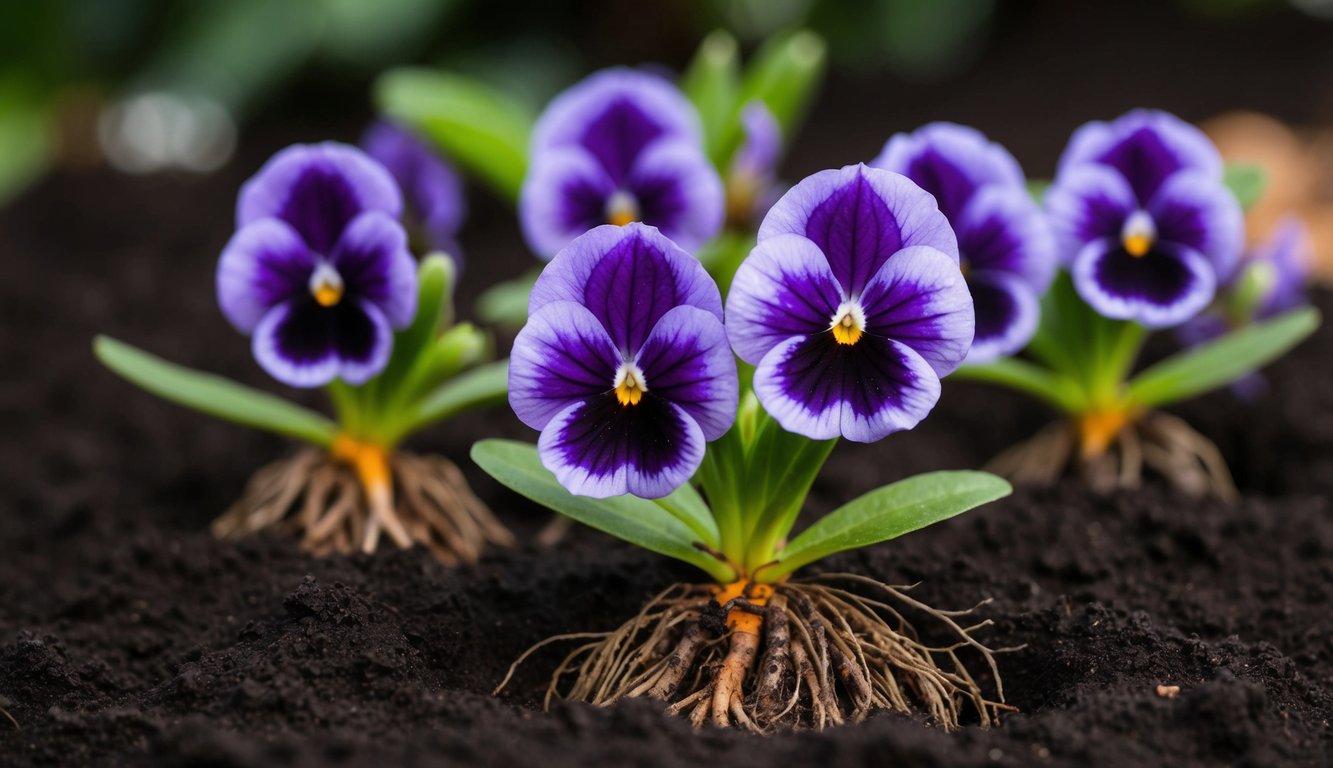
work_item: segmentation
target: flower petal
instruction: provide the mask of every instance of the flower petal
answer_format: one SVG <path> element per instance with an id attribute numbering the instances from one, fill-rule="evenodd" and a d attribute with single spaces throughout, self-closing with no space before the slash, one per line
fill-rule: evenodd
<path id="1" fill-rule="evenodd" d="M 916 246 L 901 250 L 882 266 L 867 286 L 861 300 L 868 335 L 892 339 L 909 347 L 928 363 L 938 377 L 943 377 L 957 368 L 966 356 L 973 340 L 974 314 L 971 296 L 959 267 L 946 255 L 930 247 Z"/>
<path id="2" fill-rule="evenodd" d="M 677 305 L 690 305 L 708 311 L 720 320 L 722 316 L 721 297 L 716 285 L 699 262 L 653 227 L 632 222 L 624 227 L 608 225 L 598 227 L 579 237 L 557 255 L 543 271 L 533 288 L 529 303 L 530 315 L 551 301 L 572 301 L 586 307 L 596 316 L 621 352 L 627 356 L 634 354 L 663 315 Z"/>
<path id="3" fill-rule="evenodd" d="M 1199 129 L 1166 112 L 1140 109 L 1130 112 L 1111 122 L 1091 122 L 1081 127 L 1074 133 L 1059 162 L 1057 177 L 1078 164 L 1096 163 L 1115 169 L 1128 181 L 1141 205 L 1145 205 L 1155 194 L 1164 181 L 1179 170 L 1195 169 L 1212 179 L 1221 179 L 1222 161 L 1214 145 Z"/>
<path id="4" fill-rule="evenodd" d="M 599 321 L 584 307 L 570 301 L 558 301 L 546 305 L 532 315 L 515 339 L 509 361 L 509 403 L 521 421 L 534 429 L 543 430 L 553 417 L 572 403 L 611 391 L 621 359 Z"/>
<path id="5" fill-rule="evenodd" d="M 760 241 L 737 270 L 727 296 L 726 313 L 727 332 L 737 355 L 747 362 L 757 365 L 773 347 L 793 336 L 803 336 L 827 331 L 842 300 L 841 289 L 821 251 L 813 242 L 799 235 L 783 234 Z"/>
<path id="6" fill-rule="evenodd" d="M 1225 281 L 1235 270 L 1244 237 L 1243 213 L 1237 199 L 1220 181 L 1195 171 L 1182 171 L 1169 178 L 1161 187 L 1148 207 L 1161 241 L 1184 246 L 1206 257 L 1212 265 L 1219 281 Z"/>
<path id="7" fill-rule="evenodd" d="M 715 316 L 696 307 L 679 306 L 666 313 L 656 325 L 635 360 L 644 375 L 648 389 L 653 395 L 683 408 L 699 425 L 706 440 L 718 439 L 732 426 L 738 406 L 739 388 L 735 359 L 728 344 L 725 328 Z"/>
<path id="8" fill-rule="evenodd" d="M 762 100 L 756 99 L 746 103 L 741 112 L 740 119 L 744 134 L 744 140 L 733 156 L 730 172 L 745 174 L 755 178 L 765 178 L 775 173 L 782 147 L 782 129 L 776 118 Z"/>
<path id="9" fill-rule="evenodd" d="M 880 154 L 870 165 L 904 175 L 935 197 L 940 210 L 952 221 L 960 215 L 978 189 L 993 184 L 1020 190 L 1024 188 L 1024 176 L 1017 162 L 1004 147 L 987 139 L 981 132 L 969 127 L 947 122 L 937 122 L 926 125 L 911 133 L 901 133 L 891 137 Z"/>
<path id="10" fill-rule="evenodd" d="M 252 334 L 266 313 L 279 303 L 306 293 L 310 275 L 317 262 L 298 234 L 286 223 L 276 219 L 261 219 L 239 229 L 224 248 L 217 267 L 216 283 L 217 299 L 224 315 L 235 328 L 245 334 Z"/>
<path id="11" fill-rule="evenodd" d="M 721 180 L 712 165 L 697 146 L 683 141 L 661 141 L 652 145 L 637 158 L 630 173 L 626 188 L 635 196 L 640 208 L 640 222 L 656 227 L 685 250 L 692 251 L 704 245 L 721 230 L 725 213 L 724 190 Z"/>
<path id="12" fill-rule="evenodd" d="M 901 175 L 863 165 L 815 173 L 789 190 L 770 210 L 759 229 L 759 241 L 784 233 L 799 234 L 812 240 L 824 253 L 834 274 L 848 296 L 858 295 L 870 278 L 889 257 L 902 248 L 915 245 L 932 246 L 957 260 L 958 250 L 953 231 L 930 195 Z"/>
<path id="13" fill-rule="evenodd" d="M 432 250 L 446 252 L 457 259 L 455 239 L 466 215 L 467 208 L 461 178 L 443 157 L 412 132 L 390 121 L 378 120 L 366 131 L 361 143 L 367 153 L 387 169 L 400 186 L 410 215 L 423 229 Z"/>
<path id="14" fill-rule="evenodd" d="M 348 296 L 366 299 L 376 305 L 394 328 L 403 328 L 415 318 L 417 307 L 417 263 L 408 250 L 406 234 L 398 222 L 379 212 L 371 212 L 360 215 L 351 222 L 334 248 L 330 261 L 344 280 Z"/>
<path id="15" fill-rule="evenodd" d="M 681 408 L 649 393 L 635 406 L 621 406 L 614 395 L 608 393 L 569 405 L 554 417 L 540 435 L 537 448 L 543 463 L 572 494 L 602 498 L 630 493 L 645 498 L 658 498 L 668 495 L 688 481 L 703 460 L 705 441 L 699 425 Z"/>
<path id="16" fill-rule="evenodd" d="M 393 335 L 389 321 L 379 307 L 370 301 L 354 300 L 342 302 L 331 310 L 333 317 L 335 346 L 340 363 L 338 377 L 355 387 L 363 384 L 379 374 L 386 366 L 392 349 Z"/>
<path id="17" fill-rule="evenodd" d="M 1136 257 L 1129 254 L 1116 241 L 1097 241 L 1086 246 L 1078 255 L 1071 270 L 1075 285 L 1080 295 L 1098 312 L 1113 319 L 1133 320 L 1151 328 L 1169 327 L 1184 322 L 1206 307 L 1214 295 L 1216 280 L 1212 267 L 1204 257 L 1190 249 L 1160 242 L 1144 256 Z"/>
<path id="18" fill-rule="evenodd" d="M 909 347 L 896 341 L 866 334 L 855 345 L 838 344 L 830 333 L 792 338 L 771 349 L 755 370 L 754 389 L 763 407 L 786 430 L 814 439 L 829 439 L 841 436 L 856 442 L 873 442 L 899 430 L 911 429 L 927 415 L 939 398 L 940 382 L 930 365 Z"/>
<path id="19" fill-rule="evenodd" d="M 345 144 L 326 142 L 313 145 L 295 145 L 278 152 L 242 188 L 238 199 L 237 228 L 264 218 L 279 218 L 290 224 L 302 237 L 309 248 L 322 255 L 328 255 L 347 224 L 361 212 L 380 211 L 395 219 L 401 217 L 402 203 L 400 191 L 387 170 L 359 149 Z"/>
<path id="20" fill-rule="evenodd" d="M 1046 218 L 1040 209 L 1023 188 L 991 185 L 980 189 L 958 219 L 954 220 L 962 262 L 971 270 L 1002 271 L 1010 274 L 1026 283 L 1039 294 L 1044 293 L 1052 281 L 1058 266 L 1058 256 L 1054 235 Z"/>
<path id="21" fill-rule="evenodd" d="M 331 313 L 307 297 L 299 297 L 277 305 L 267 312 L 256 328 L 252 340 L 252 351 L 260 366 L 277 380 L 294 387 L 317 387 L 331 382 L 337 376 L 339 364 Z"/>
<path id="22" fill-rule="evenodd" d="M 1062 260 L 1071 260 L 1089 243 L 1103 239 L 1119 240 L 1124 222 L 1139 207 L 1133 191 L 1124 177 L 1111 168 L 1094 164 L 1086 164 L 1062 170 L 1045 196 L 1045 204 Z"/>
<path id="23" fill-rule="evenodd" d="M 581 148 L 571 148 L 551 151 L 535 162 L 526 177 L 520 195 L 519 211 L 524 234 L 530 248 L 541 258 L 549 260 L 578 236 L 606 222 L 606 203 L 616 189 L 615 184 L 593 157 Z"/>
<path id="24" fill-rule="evenodd" d="M 553 149 L 578 146 L 589 152 L 613 179 L 621 179 L 627 174 L 636 156 L 651 143 L 663 138 L 682 138 L 700 147 L 702 140 L 698 117 L 690 102 L 666 79 L 655 74 L 623 68 L 612 68 L 595 73 L 557 96 L 548 106 L 534 127 L 530 156 L 539 162 Z"/>
<path id="25" fill-rule="evenodd" d="M 972 295 L 975 312 L 975 336 L 966 360 L 969 364 L 980 364 L 1017 353 L 1025 347 L 1035 333 L 1040 315 L 1039 299 L 1029 284 L 1010 273 L 995 271 L 977 271 L 968 277 L 968 286 Z"/>

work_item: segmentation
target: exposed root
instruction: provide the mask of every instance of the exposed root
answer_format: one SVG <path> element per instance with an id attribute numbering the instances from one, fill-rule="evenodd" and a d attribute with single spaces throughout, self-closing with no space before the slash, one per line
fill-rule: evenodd
<path id="1" fill-rule="evenodd" d="M 875 710 L 923 713 L 948 730 L 969 719 L 989 727 L 1006 709 L 994 652 L 973 638 L 990 621 L 964 626 L 958 622 L 972 611 L 949 612 L 933 609 L 912 598 L 905 589 L 851 574 L 837 574 L 802 582 L 719 590 L 690 585 L 675 585 L 651 599 L 636 617 L 612 632 L 569 635 L 546 640 L 518 659 L 496 692 L 504 688 L 516 668 L 539 648 L 563 640 L 585 640 L 557 666 L 545 694 L 547 707 L 557 697 L 605 706 L 627 697 L 649 697 L 665 702 L 669 713 L 686 717 L 696 726 L 737 727 L 757 732 L 789 728 L 817 728 L 862 720 Z M 921 642 L 901 611 L 927 616 L 955 638 L 950 645 L 935 648 Z M 967 654 L 984 661 L 995 698 L 986 693 L 963 661 Z"/>
<path id="2" fill-rule="evenodd" d="M 1211 496 L 1230 501 L 1238 498 L 1238 492 L 1221 452 L 1212 442 L 1175 416 L 1159 411 L 1151 411 L 1133 420 L 1125 421 L 1112 433 L 1099 432 L 1090 437 L 1084 426 L 1066 420 L 1049 425 L 1032 438 L 1003 452 L 989 463 L 986 469 L 1018 483 L 1036 485 L 1052 485 L 1068 473 L 1075 474 L 1095 490 L 1102 492 L 1140 487 L 1146 470 L 1159 474 L 1178 489 L 1194 496 Z"/>
<path id="3" fill-rule="evenodd" d="M 313 449 L 264 467 L 253 476 L 240 499 L 213 523 L 212 531 L 218 538 L 234 538 L 272 530 L 301 537 L 303 548 L 320 555 L 336 552 L 374 551 L 383 535 L 403 549 L 420 543 L 447 565 L 477 561 L 486 545 L 510 546 L 513 537 L 471 490 L 458 467 L 444 457 L 382 452 L 358 444 L 336 444 L 334 454 Z"/>

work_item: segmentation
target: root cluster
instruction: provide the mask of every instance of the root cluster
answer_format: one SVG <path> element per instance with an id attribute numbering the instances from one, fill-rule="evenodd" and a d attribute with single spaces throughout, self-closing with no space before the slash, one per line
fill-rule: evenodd
<path id="1" fill-rule="evenodd" d="M 955 728 L 969 715 L 983 725 L 994 724 L 1006 706 L 993 652 L 973 637 L 989 620 L 965 626 L 960 622 L 973 611 L 946 612 L 925 606 L 902 589 L 849 573 L 774 586 L 770 596 L 752 599 L 743 595 L 720 606 L 709 587 L 676 584 L 651 600 L 636 617 L 612 632 L 557 636 L 533 647 L 515 662 L 515 668 L 540 647 L 563 640 L 585 640 L 557 666 L 545 695 L 547 707 L 556 696 L 606 707 L 624 698 L 647 697 L 662 701 L 670 713 L 686 717 L 696 726 L 737 727 L 756 732 L 794 728 L 817 728 L 859 721 L 875 710 L 922 713 L 944 728 Z M 922 642 L 901 612 L 903 606 L 941 623 L 956 640 L 937 648 Z M 969 653 L 985 662 L 996 694 L 991 700 L 962 658 Z M 875 599 L 850 590 L 857 587 L 877 594 Z"/>
<path id="2" fill-rule="evenodd" d="M 1126 425 L 1102 450 L 1088 451 L 1082 441 L 1077 424 L 1066 421 L 1053 423 L 1028 440 L 1004 451 L 984 468 L 1020 484 L 1051 485 L 1071 471 L 1096 491 L 1103 492 L 1140 487 L 1146 470 L 1151 470 L 1180 490 L 1195 496 L 1212 496 L 1226 500 L 1236 500 L 1238 493 L 1221 452 L 1212 442 L 1178 418 L 1162 412 L 1153 411 Z"/>
<path id="3" fill-rule="evenodd" d="M 368 486 L 354 467 L 331 456 L 328 452 L 312 449 L 262 468 L 252 477 L 239 501 L 213 523 L 212 532 L 221 539 L 272 531 L 301 537 L 303 547 L 316 554 L 357 551 L 372 552 L 385 534 L 402 549 L 420 543 L 446 564 L 477 561 L 486 545 L 511 546 L 513 537 L 474 494 L 457 466 L 443 457 L 395 453 L 385 457 L 386 475 L 383 485 Z"/>

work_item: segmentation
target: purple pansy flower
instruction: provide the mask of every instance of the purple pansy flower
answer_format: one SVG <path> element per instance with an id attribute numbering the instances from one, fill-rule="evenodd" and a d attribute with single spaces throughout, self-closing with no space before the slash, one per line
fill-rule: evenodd
<path id="1" fill-rule="evenodd" d="M 722 323 L 720 291 L 698 262 L 653 227 L 633 223 L 623 226 L 598 226 L 573 241 L 546 266 L 531 293 L 528 322 L 514 342 L 509 368 L 509 400 L 522 422 L 541 431 L 538 447 L 543 463 L 571 493 L 601 498 L 628 493 L 647 498 L 664 497 L 690 479 L 702 460 L 706 441 L 718 438 L 732 426 L 738 402 L 737 370 Z"/>
<path id="2" fill-rule="evenodd" d="M 769 212 L 760 228 L 758 244 L 736 273 L 727 301 L 727 332 L 738 356 L 757 366 L 753 388 L 765 408 L 785 429 L 817 440 L 840 436 L 866 443 L 914 426 L 931 411 L 940 393 L 940 379 L 960 365 L 971 345 L 974 327 L 972 301 L 961 273 L 956 237 L 931 196 L 902 175 L 861 165 L 817 173 L 792 188 Z"/>
<path id="3" fill-rule="evenodd" d="M 1077 130 L 1062 157 L 1055 182 L 1046 196 L 1047 209 L 1080 296 L 1106 317 L 1136 321 L 1153 328 L 1177 325 L 1201 311 L 1212 298 L 1217 284 L 1232 275 L 1243 235 L 1241 207 L 1222 182 L 1222 162 L 1213 144 L 1197 129 L 1171 115 L 1159 111 L 1136 110 L 1110 123 L 1092 122 Z"/>
<path id="4" fill-rule="evenodd" d="M 1040 311 L 1039 302 L 1053 278 L 1058 263 L 1054 239 L 1043 214 L 1027 192 L 1022 170 L 1009 152 L 974 129 L 950 123 L 933 123 L 908 134 L 898 134 L 892 137 L 871 165 L 903 174 L 935 197 L 938 205 L 952 225 L 958 241 L 961 263 L 975 306 L 976 330 L 967 362 L 982 363 L 1015 353 L 1024 347 L 1036 331 Z"/>
<path id="5" fill-rule="evenodd" d="M 406 228 L 422 239 L 426 251 L 446 253 L 458 263 L 461 257 L 456 238 L 467 212 L 462 182 L 459 176 L 447 162 L 416 135 L 392 122 L 381 120 L 371 125 L 362 138 L 362 146 L 367 153 L 386 168 L 398 183 L 405 199 Z"/>
<path id="6" fill-rule="evenodd" d="M 625 69 L 608 69 L 593 75 L 561 94 L 550 104 L 534 128 L 529 171 L 519 199 L 523 230 L 532 250 L 548 259 L 579 235 L 600 224 L 625 224 L 636 221 L 655 226 L 683 248 L 694 249 L 718 233 L 724 216 L 724 196 L 721 181 L 704 154 L 698 118 L 688 100 L 669 82 L 655 74 Z"/>
<path id="7" fill-rule="evenodd" d="M 745 104 L 739 119 L 744 132 L 744 140 L 734 154 L 727 173 L 726 188 L 727 219 L 732 225 L 749 228 L 759 221 L 781 194 L 777 178 L 777 167 L 782 147 L 781 127 L 776 118 L 762 101 L 756 100 Z"/>
<path id="8" fill-rule="evenodd" d="M 225 317 L 241 332 L 252 335 L 253 352 L 261 366 L 273 377 L 294 387 L 314 387 L 339 377 L 351 384 L 363 383 L 384 369 L 392 344 L 392 330 L 409 325 L 416 312 L 416 269 L 398 218 L 402 205 L 399 191 L 389 173 L 357 148 L 335 143 L 291 146 L 275 155 L 241 188 L 237 210 L 237 230 L 222 253 L 217 271 L 217 297 Z"/>

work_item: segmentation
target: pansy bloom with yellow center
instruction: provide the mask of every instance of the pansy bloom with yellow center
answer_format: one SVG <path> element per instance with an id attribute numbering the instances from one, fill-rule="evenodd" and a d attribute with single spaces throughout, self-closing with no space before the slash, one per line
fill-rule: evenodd
<path id="1" fill-rule="evenodd" d="M 601 497 L 630 493 L 650 499 L 667 495 L 686 482 L 702 462 L 705 442 L 722 436 L 734 421 L 738 399 L 737 371 L 722 324 L 722 306 L 718 288 L 699 263 L 654 228 L 640 224 L 598 227 L 573 241 L 544 269 L 531 294 L 528 322 L 515 340 L 510 362 L 509 399 L 520 420 L 542 433 L 538 444 L 543 463 L 574 494 Z"/>
<path id="2" fill-rule="evenodd" d="M 457 264 L 461 264 L 461 254 L 456 238 L 466 216 L 467 208 L 461 178 L 451 165 L 414 133 L 389 120 L 379 120 L 368 129 L 360 142 L 365 151 L 388 170 L 401 188 L 404 198 L 404 222 L 411 238 L 421 251 L 448 254 Z"/>
<path id="3" fill-rule="evenodd" d="M 239 331 L 251 335 L 254 357 L 271 376 L 294 387 L 316 387 L 338 378 L 359 385 L 379 373 L 389 360 L 394 330 L 405 327 L 416 315 L 416 262 L 407 249 L 407 237 L 398 221 L 402 207 L 400 191 L 386 170 L 359 150 L 343 144 L 295 145 L 275 155 L 242 189 L 237 206 L 237 231 L 222 253 L 217 272 L 217 296 L 224 315 Z"/>
<path id="4" fill-rule="evenodd" d="M 1153 329 L 1178 325 L 1209 305 L 1218 284 L 1231 277 L 1243 239 L 1243 222 L 1239 203 L 1222 181 L 1223 164 L 1215 147 L 1198 129 L 1167 113 L 1137 109 L 1110 123 L 1094 122 L 1081 127 L 1073 136 L 1060 161 L 1057 177 L 1046 198 L 1046 206 L 1079 295 L 1096 310 L 1108 318 L 1136 321 Z"/>
<path id="5" fill-rule="evenodd" d="M 598 72 L 556 97 L 533 128 L 529 170 L 520 195 L 520 215 L 527 242 L 539 256 L 548 259 L 586 231 L 600 225 L 640 222 L 652 225 L 683 248 L 694 249 L 712 238 L 721 228 L 725 209 L 722 182 L 703 152 L 700 123 L 692 105 L 671 83 L 656 74 L 626 69 L 614 69 Z"/>
<path id="6" fill-rule="evenodd" d="M 871 165 L 904 174 L 932 195 L 956 232 L 962 266 L 975 307 L 976 333 L 967 361 L 976 364 L 1013 354 L 1025 346 L 1036 330 L 1040 313 L 1039 302 L 1054 277 L 1058 261 L 1053 236 L 1042 212 L 1027 192 L 1023 173 L 1011 154 L 976 130 L 951 123 L 933 123 L 908 134 L 894 135 Z"/>
<path id="7" fill-rule="evenodd" d="M 758 245 L 736 273 L 727 301 L 728 334 L 739 357 L 756 366 L 754 389 L 764 407 L 785 429 L 817 440 L 839 437 L 866 443 L 918 424 L 938 401 L 941 378 L 955 369 L 968 353 L 974 330 L 973 304 L 962 275 L 955 235 L 931 196 L 902 175 L 861 165 L 817 173 L 794 187 L 771 209 L 760 228 Z"/>

